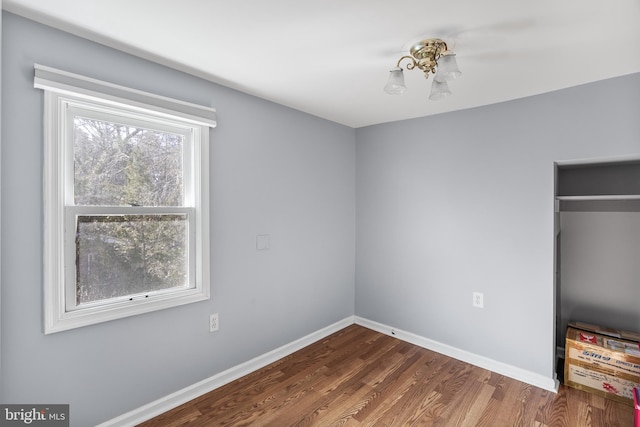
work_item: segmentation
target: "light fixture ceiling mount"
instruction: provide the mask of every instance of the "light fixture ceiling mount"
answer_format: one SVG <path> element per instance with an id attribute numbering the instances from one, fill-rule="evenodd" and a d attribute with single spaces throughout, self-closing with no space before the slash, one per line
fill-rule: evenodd
<path id="1" fill-rule="evenodd" d="M 425 78 L 428 78 L 430 72 L 436 74 L 437 60 L 441 57 L 442 53 L 447 51 L 447 46 L 445 42 L 439 39 L 425 39 L 413 45 L 410 50 L 411 57 L 407 56 L 403 57 L 413 60 L 413 65 L 411 69 L 416 66 L 425 73 Z"/>
<path id="2" fill-rule="evenodd" d="M 396 67 L 391 70 L 387 84 L 384 89 L 388 94 L 402 94 L 406 89 L 404 82 L 403 70 L 400 64 L 405 60 L 410 61 L 406 66 L 407 70 L 412 70 L 416 67 L 424 72 L 425 78 L 428 78 L 430 73 L 435 74 L 429 99 L 434 100 L 443 98 L 451 94 L 451 92 L 448 87 L 447 81 L 454 79 L 461 75 L 457 65 L 454 53 L 448 49 L 446 42 L 438 38 L 429 38 L 415 43 L 410 49 L 410 55 L 402 56 L 398 61 Z"/>

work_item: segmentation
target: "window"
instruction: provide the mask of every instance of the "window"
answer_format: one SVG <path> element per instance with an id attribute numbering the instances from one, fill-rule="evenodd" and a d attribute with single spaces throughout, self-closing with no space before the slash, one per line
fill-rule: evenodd
<path id="1" fill-rule="evenodd" d="M 209 299 L 208 176 L 208 128 L 215 126 L 214 110 L 163 98 L 36 65 L 35 87 L 44 89 L 45 196 L 45 334 L 193 302 Z"/>

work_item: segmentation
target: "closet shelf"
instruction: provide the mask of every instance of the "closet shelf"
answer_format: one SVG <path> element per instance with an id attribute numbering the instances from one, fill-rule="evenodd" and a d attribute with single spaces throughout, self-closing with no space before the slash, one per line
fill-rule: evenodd
<path id="1" fill-rule="evenodd" d="M 614 201 L 619 200 L 621 201 L 626 200 L 640 200 L 640 195 L 636 194 L 625 194 L 623 195 L 602 195 L 568 196 L 556 196 L 556 199 L 560 201 L 606 201 L 610 200 Z"/>
<path id="2" fill-rule="evenodd" d="M 600 195 L 578 196 L 556 196 L 556 212 L 580 211 L 585 212 L 640 212 L 640 195 L 630 194 L 624 195 Z"/>

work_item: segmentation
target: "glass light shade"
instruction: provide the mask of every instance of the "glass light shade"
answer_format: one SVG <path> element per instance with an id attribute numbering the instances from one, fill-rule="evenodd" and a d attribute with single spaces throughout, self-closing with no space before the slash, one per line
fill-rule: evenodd
<path id="1" fill-rule="evenodd" d="M 443 81 L 449 81 L 457 78 L 462 74 L 458 67 L 455 53 L 449 52 L 440 57 L 438 61 L 438 66 L 437 71 L 435 76 L 435 80 L 442 82 Z"/>
<path id="2" fill-rule="evenodd" d="M 384 91 L 389 94 L 396 95 L 403 94 L 406 90 L 406 88 L 404 80 L 403 69 L 399 67 L 396 67 L 390 70 L 389 78 L 385 87 L 384 86 Z"/>
<path id="3" fill-rule="evenodd" d="M 431 91 L 429 98 L 431 100 L 439 100 L 451 95 L 451 92 L 446 81 L 439 81 L 434 79 L 432 84 Z"/>

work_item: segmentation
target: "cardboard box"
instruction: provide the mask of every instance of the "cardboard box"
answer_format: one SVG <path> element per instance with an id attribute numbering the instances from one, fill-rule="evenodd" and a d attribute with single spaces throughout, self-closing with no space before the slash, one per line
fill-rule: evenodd
<path id="1" fill-rule="evenodd" d="M 633 405 L 634 393 L 634 388 L 640 386 L 640 335 L 626 331 L 622 331 L 581 323 L 570 323 L 567 331 L 565 349 L 565 368 L 564 383 L 568 386 L 590 392 L 614 400 Z"/>
<path id="2" fill-rule="evenodd" d="M 597 334 L 609 336 L 611 337 L 620 338 L 638 343 L 640 342 L 640 333 L 633 332 L 621 330 L 610 328 L 579 322 L 569 322 L 568 326 L 573 328 L 597 333 Z"/>

